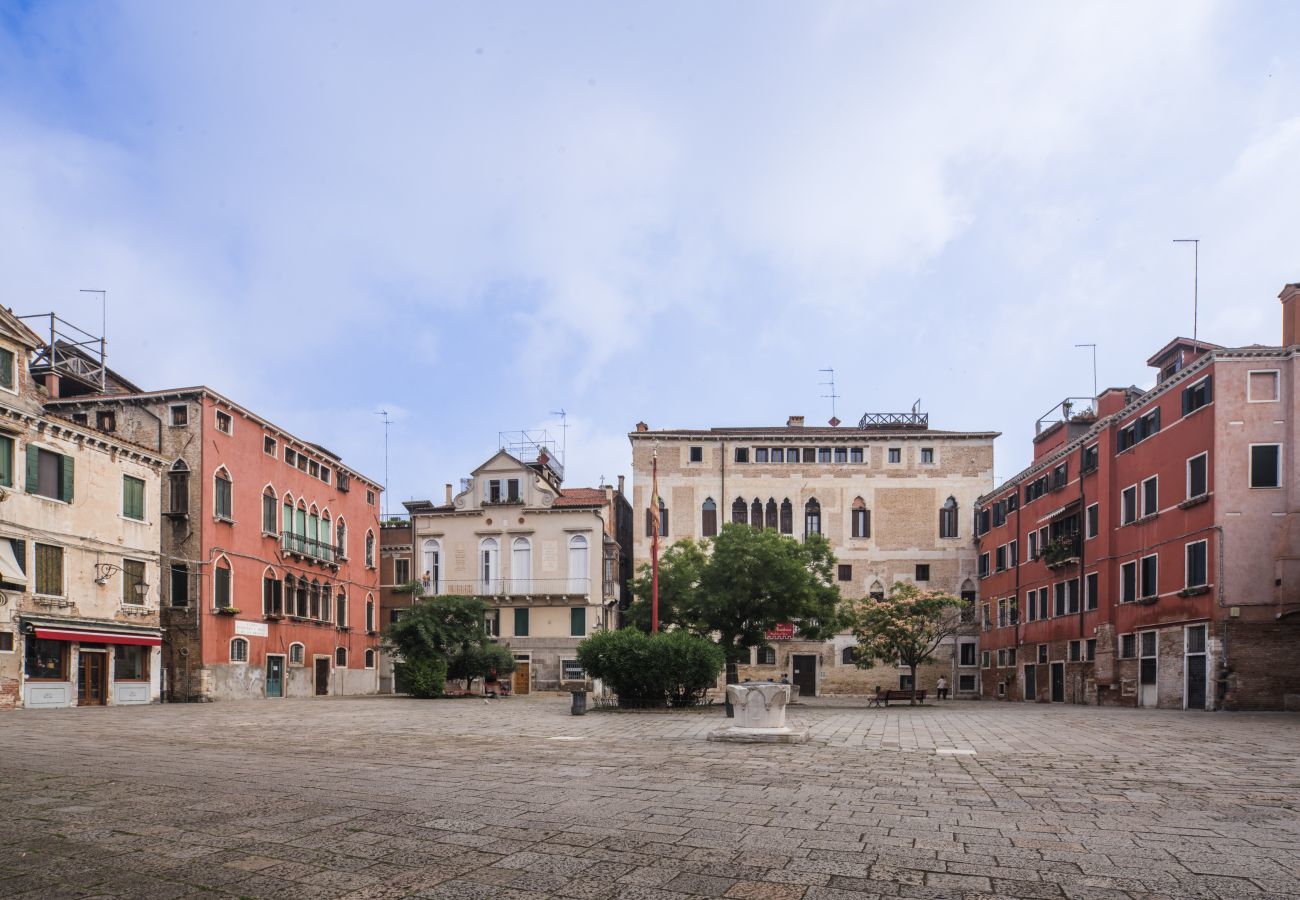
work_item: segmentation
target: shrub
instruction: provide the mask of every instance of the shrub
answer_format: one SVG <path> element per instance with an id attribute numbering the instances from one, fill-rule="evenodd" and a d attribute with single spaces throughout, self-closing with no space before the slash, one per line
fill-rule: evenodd
<path id="1" fill-rule="evenodd" d="M 508 676 L 517 667 L 512 651 L 507 647 L 497 644 L 472 645 L 472 644 L 451 656 L 448 662 L 447 674 L 450 679 L 465 681 L 466 690 L 470 690 L 475 679 L 481 678 L 485 679 L 494 674 L 500 678 Z"/>
<path id="2" fill-rule="evenodd" d="M 420 698 L 432 698 L 442 695 L 446 683 L 447 667 L 445 660 L 435 657 L 423 657 L 412 660 L 399 662 L 395 667 L 395 677 L 404 684 L 411 695 Z"/>
<path id="3" fill-rule="evenodd" d="M 724 654 L 720 647 L 707 639 L 681 631 L 652 635 L 631 628 L 618 631 L 600 632 L 582 641 L 577 650 L 578 661 L 590 676 L 605 681 L 618 696 L 621 705 L 688 705 L 696 701 L 714 684 L 724 664 Z"/>

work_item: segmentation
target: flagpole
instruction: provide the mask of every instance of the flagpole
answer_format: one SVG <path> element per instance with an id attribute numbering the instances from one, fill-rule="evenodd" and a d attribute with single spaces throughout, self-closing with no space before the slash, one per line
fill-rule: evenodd
<path id="1" fill-rule="evenodd" d="M 655 506 L 651 516 L 654 526 L 652 537 L 652 587 L 651 620 L 651 633 L 657 633 L 659 629 L 659 590 L 658 586 L 659 570 L 659 536 L 661 529 L 660 514 L 658 506 L 657 479 L 657 450 L 652 457 L 652 497 L 651 501 Z"/>

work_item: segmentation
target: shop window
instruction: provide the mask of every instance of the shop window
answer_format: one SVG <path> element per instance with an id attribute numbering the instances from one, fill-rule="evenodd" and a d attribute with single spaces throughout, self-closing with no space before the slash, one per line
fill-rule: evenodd
<path id="1" fill-rule="evenodd" d="M 150 647 L 135 645 L 115 645 L 114 652 L 114 679 L 120 681 L 149 681 L 149 669 Z"/>
<path id="2" fill-rule="evenodd" d="M 25 641 L 26 648 L 25 661 L 25 676 L 30 679 L 57 680 L 67 680 L 67 643 L 28 636 Z"/>

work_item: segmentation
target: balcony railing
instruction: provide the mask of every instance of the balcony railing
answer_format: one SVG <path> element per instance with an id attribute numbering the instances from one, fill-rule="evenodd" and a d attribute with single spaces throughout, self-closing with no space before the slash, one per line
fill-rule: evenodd
<path id="1" fill-rule="evenodd" d="M 1043 550 L 1043 555 L 1046 565 L 1050 568 L 1060 567 L 1078 560 L 1080 554 L 1081 544 L 1080 537 L 1077 533 L 1064 535 L 1053 539 L 1047 543 Z"/>
<path id="2" fill-rule="evenodd" d="M 337 549 L 331 544 L 303 536 L 291 533 L 281 533 L 281 547 L 284 552 L 291 553 L 304 558 L 333 565 L 337 560 Z"/>
<path id="3" fill-rule="evenodd" d="M 590 578 L 554 578 L 546 579 L 524 578 L 494 578 L 490 579 L 480 579 L 474 582 L 445 582 L 440 584 L 438 593 L 453 595 L 502 596 L 551 596 L 568 595 L 587 596 L 590 586 Z"/>

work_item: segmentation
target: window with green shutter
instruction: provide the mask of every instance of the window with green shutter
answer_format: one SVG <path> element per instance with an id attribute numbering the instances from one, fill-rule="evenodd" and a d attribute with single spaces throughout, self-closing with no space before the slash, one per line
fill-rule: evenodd
<path id="1" fill-rule="evenodd" d="M 143 480 L 130 476 L 124 476 L 123 483 L 123 515 L 128 518 L 143 521 L 145 517 L 144 512 L 144 492 L 145 484 Z"/>
<path id="2" fill-rule="evenodd" d="M 586 632 L 586 609 L 581 607 L 576 608 L 571 608 L 571 636 L 585 636 Z"/>
<path id="3" fill-rule="evenodd" d="M 215 569 L 214 576 L 214 607 L 219 608 L 231 608 L 231 573 L 230 569 L 219 564 Z"/>
<path id="4" fill-rule="evenodd" d="M 35 544 L 35 593 L 50 596 L 60 596 L 64 595 L 63 576 L 63 548 L 58 546 L 39 544 Z"/>
<path id="5" fill-rule="evenodd" d="M 11 350 L 0 348 L 0 388 L 4 388 L 10 390 L 14 390 L 16 386 L 15 355 Z"/>
<path id="6" fill-rule="evenodd" d="M 0 486 L 13 487 L 15 442 L 11 437 L 0 436 Z"/>
<path id="7" fill-rule="evenodd" d="M 70 456 L 66 456 L 28 444 L 26 448 L 25 488 L 27 492 L 70 503 L 73 498 L 74 470 L 74 459 Z"/>
<path id="8" fill-rule="evenodd" d="M 529 610 L 526 608 L 516 608 L 514 611 L 514 636 L 529 636 Z"/>

